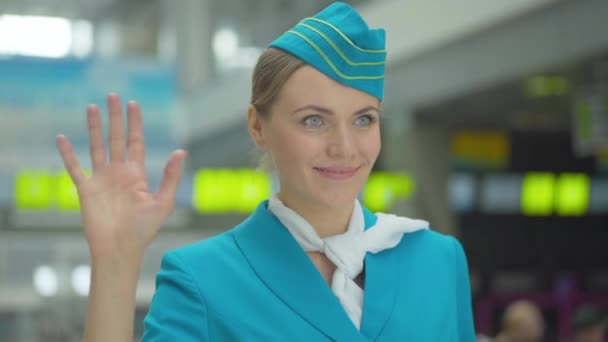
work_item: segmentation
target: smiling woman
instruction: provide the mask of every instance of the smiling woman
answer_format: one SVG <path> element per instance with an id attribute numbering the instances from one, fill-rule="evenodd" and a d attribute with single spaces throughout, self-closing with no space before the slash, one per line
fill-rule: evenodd
<path id="1" fill-rule="evenodd" d="M 372 213 L 356 200 L 381 150 L 380 117 L 386 55 L 383 29 L 370 29 L 353 7 L 337 1 L 313 17 L 306 18 L 273 42 L 259 60 L 253 75 L 252 99 L 247 114 L 249 132 L 257 147 L 269 154 L 281 186 L 278 192 L 259 204 L 253 214 L 235 228 L 212 238 L 165 253 L 157 280 L 157 289 L 145 322 L 144 341 L 402 341 L 475 341 L 465 252 L 456 239 L 430 231 L 428 222 L 382 213 Z M 84 176 L 65 136 L 58 136 L 58 147 L 79 193 L 85 230 L 93 261 L 91 291 L 85 335 L 86 341 L 126 341 L 130 339 L 135 286 L 143 252 L 171 211 L 185 153 L 177 150 L 170 158 L 158 193 L 150 194 L 143 169 L 144 143 L 140 110 L 135 102 L 127 106 L 129 137 L 124 137 L 119 98 L 112 94 L 108 99 L 110 115 L 109 161 L 105 155 L 99 111 L 94 105 L 88 111 L 93 176 Z"/>
<path id="2" fill-rule="evenodd" d="M 344 232 L 351 214 L 353 201 L 363 186 L 380 151 L 380 130 L 378 120 L 379 99 L 373 96 L 337 82 L 310 66 L 303 66 L 293 73 L 278 93 L 277 99 L 265 116 L 258 114 L 254 105 L 249 108 L 249 125 L 251 134 L 256 144 L 271 155 L 280 184 L 279 198 L 289 207 L 300 213 L 317 213 L 314 215 L 305 215 L 322 237 Z"/>

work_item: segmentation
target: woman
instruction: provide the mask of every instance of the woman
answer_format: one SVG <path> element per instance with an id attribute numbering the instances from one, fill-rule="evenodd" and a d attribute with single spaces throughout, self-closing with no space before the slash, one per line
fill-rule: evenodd
<path id="1" fill-rule="evenodd" d="M 467 264 L 462 247 L 455 239 L 430 231 L 426 222 L 383 214 L 372 214 L 356 200 L 381 149 L 379 124 L 386 54 L 383 30 L 370 30 L 356 11 L 344 3 L 334 3 L 313 17 L 305 19 L 276 40 L 260 58 L 253 74 L 252 102 L 248 109 L 248 129 L 256 145 L 270 156 L 280 184 L 280 192 L 260 204 L 253 214 L 238 226 L 216 237 L 166 253 L 157 280 L 157 289 L 145 322 L 144 341 L 403 341 L 474 341 Z M 98 108 L 92 105 L 88 110 L 93 176 L 84 177 L 67 139 L 59 135 L 57 143 L 67 169 L 78 188 L 85 231 L 92 258 L 92 283 L 85 334 L 86 341 L 126 341 L 131 339 L 135 288 L 143 252 L 171 210 L 185 152 L 178 150 L 170 156 L 158 193 L 149 193 L 144 171 L 144 140 L 138 104 L 131 102 L 127 105 L 128 137 L 124 137 L 120 99 L 115 95 L 108 96 L 110 123 L 109 162 L 105 154 Z"/>

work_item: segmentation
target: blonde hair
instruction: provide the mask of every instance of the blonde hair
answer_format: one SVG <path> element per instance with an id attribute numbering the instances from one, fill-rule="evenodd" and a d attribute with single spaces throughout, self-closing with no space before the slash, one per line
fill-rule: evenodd
<path id="1" fill-rule="evenodd" d="M 286 52 L 275 48 L 268 48 L 259 58 L 253 72 L 252 81 L 252 90 L 251 103 L 263 118 L 268 118 L 272 106 L 276 100 L 280 91 L 292 74 L 300 68 L 306 63 Z"/>
<path id="2" fill-rule="evenodd" d="M 253 72 L 252 81 L 251 103 L 255 108 L 258 114 L 262 119 L 266 120 L 270 118 L 271 109 L 277 98 L 282 88 L 287 81 L 297 70 L 306 65 L 303 61 L 292 55 L 282 50 L 274 48 L 268 48 L 262 53 L 257 62 Z M 257 156 L 258 170 L 269 172 L 273 171 L 271 156 L 266 152 L 259 151 Z"/>

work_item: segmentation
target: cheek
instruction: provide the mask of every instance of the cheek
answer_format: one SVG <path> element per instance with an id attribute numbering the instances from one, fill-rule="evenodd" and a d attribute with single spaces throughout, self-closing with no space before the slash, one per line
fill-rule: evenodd
<path id="1" fill-rule="evenodd" d="M 271 149 L 277 163 L 281 163 L 283 168 L 289 168 L 300 161 L 305 160 L 310 153 L 310 151 L 314 149 L 314 142 L 309 140 L 306 136 L 302 136 L 295 132 L 288 130 L 278 130 L 273 135 L 271 144 L 272 144 Z"/>
<path id="2" fill-rule="evenodd" d="M 379 131 L 374 131 L 364 140 L 365 142 L 363 149 L 367 157 L 371 160 L 375 160 L 378 156 L 380 152 L 381 148 L 381 139 Z"/>

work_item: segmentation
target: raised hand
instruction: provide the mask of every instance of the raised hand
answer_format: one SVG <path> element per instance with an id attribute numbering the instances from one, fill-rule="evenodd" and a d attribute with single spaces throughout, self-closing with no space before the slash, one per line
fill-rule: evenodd
<path id="1" fill-rule="evenodd" d="M 92 258 L 108 256 L 124 256 L 142 257 L 145 248 L 153 239 L 172 210 L 176 191 L 182 171 L 182 162 L 186 156 L 184 150 L 177 150 L 172 153 L 166 165 L 158 192 L 151 193 L 145 172 L 145 149 L 143 128 L 140 108 L 134 101 L 127 104 L 128 132 L 126 137 L 120 97 L 111 93 L 107 98 L 110 125 L 109 134 L 109 160 L 106 155 L 99 108 L 91 104 L 87 109 L 90 150 L 93 172 L 91 176 L 86 176 L 75 155 L 69 140 L 63 135 L 57 136 L 56 143 L 66 168 L 78 190 L 84 229 Z"/>

